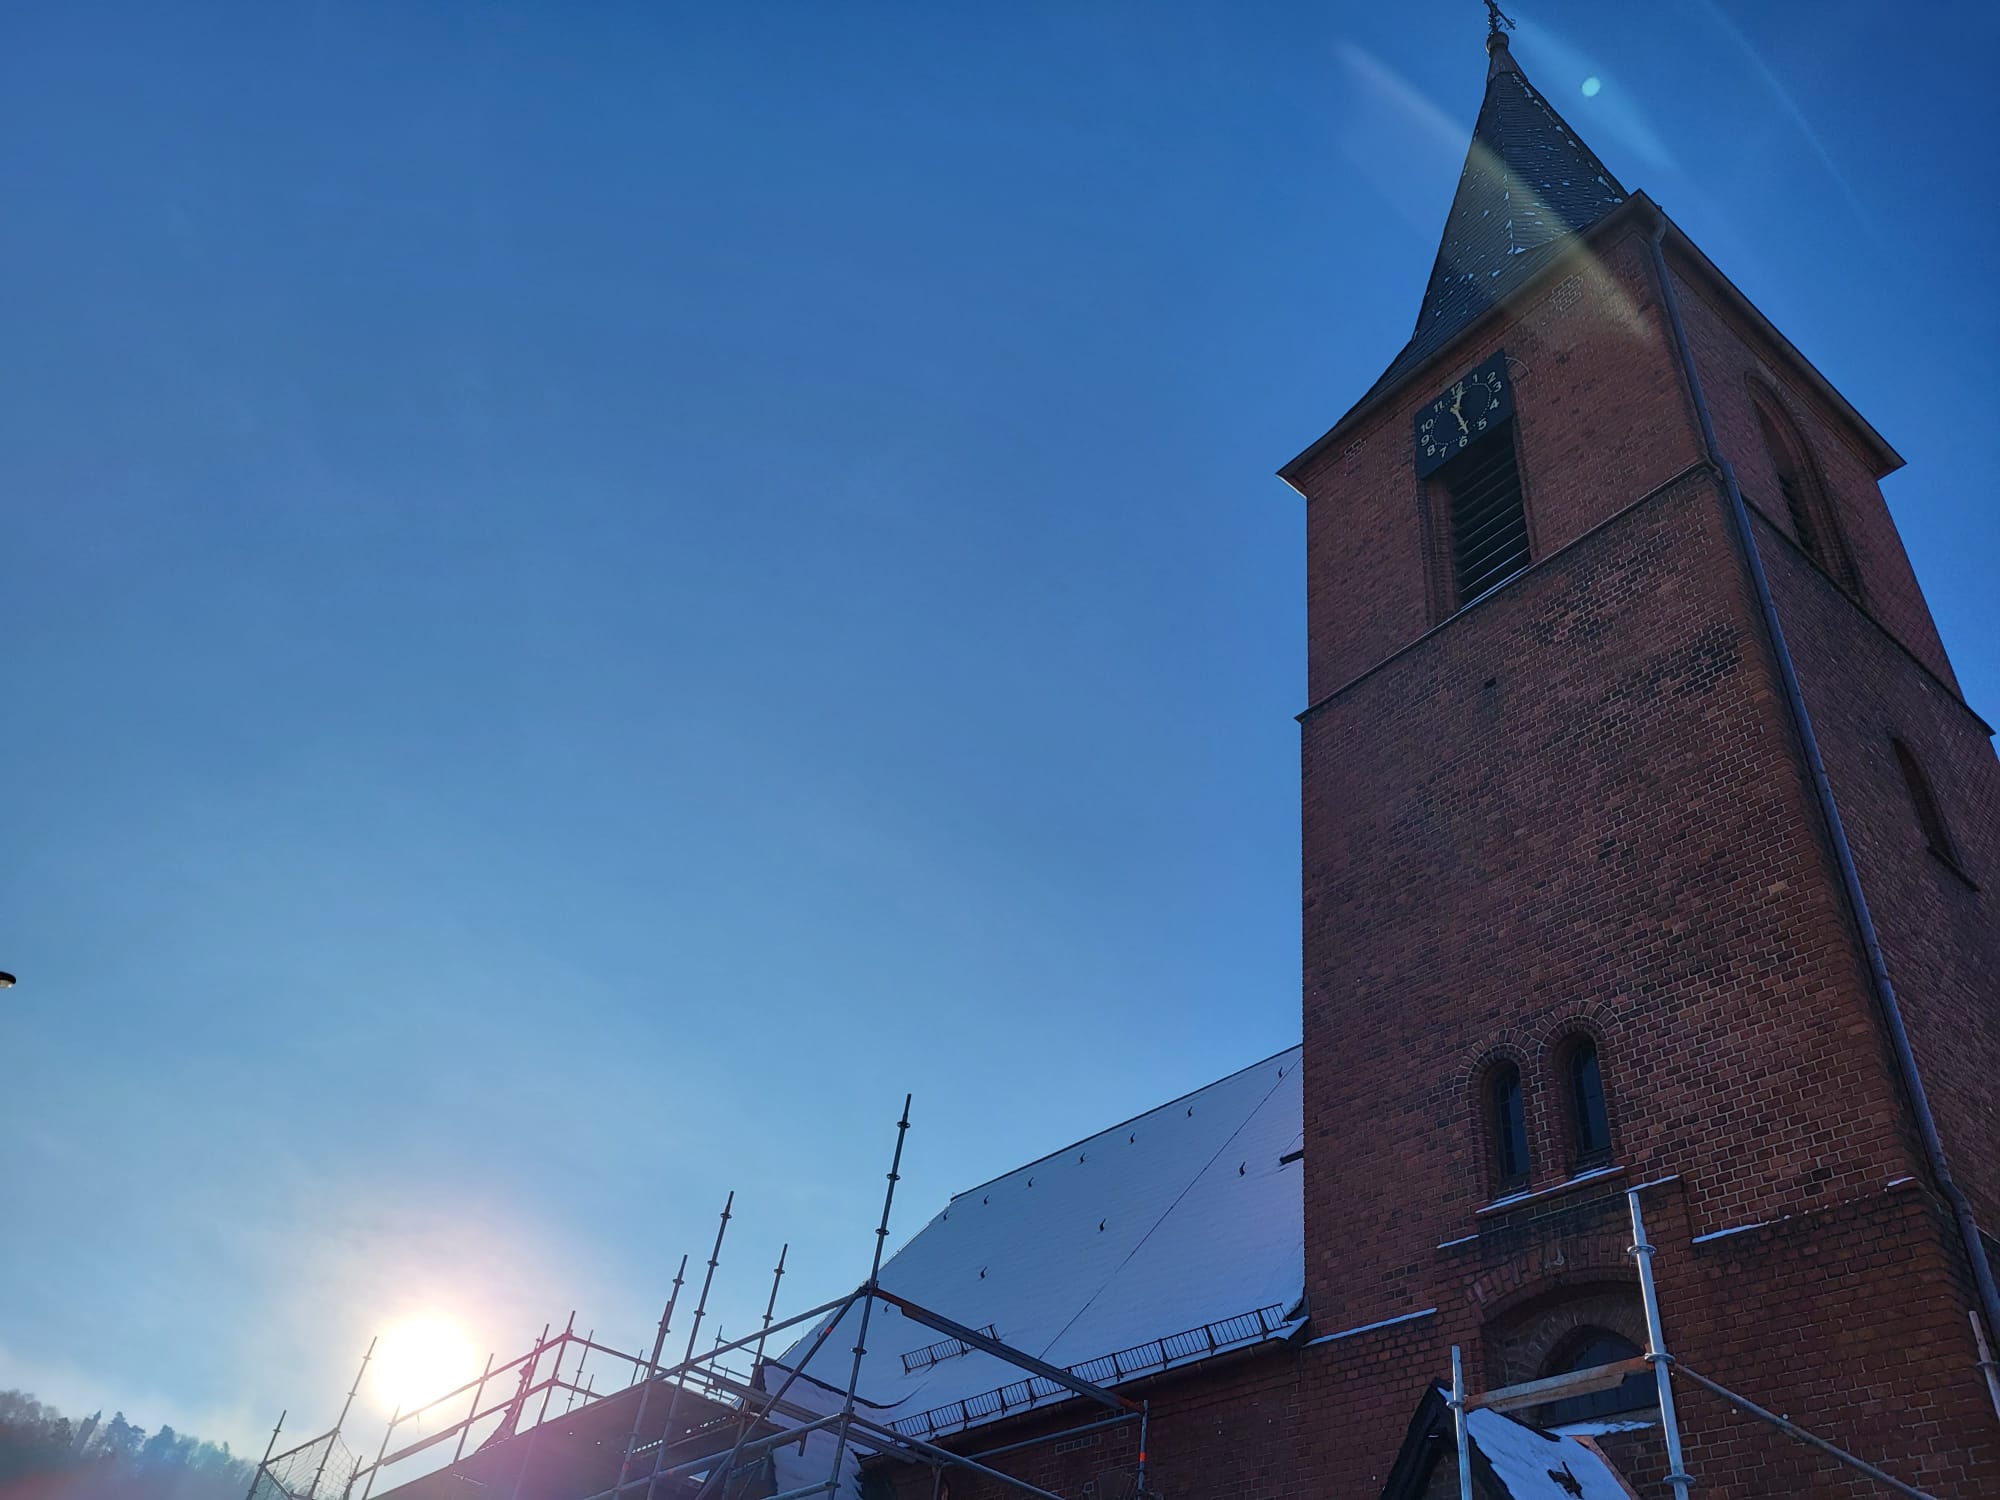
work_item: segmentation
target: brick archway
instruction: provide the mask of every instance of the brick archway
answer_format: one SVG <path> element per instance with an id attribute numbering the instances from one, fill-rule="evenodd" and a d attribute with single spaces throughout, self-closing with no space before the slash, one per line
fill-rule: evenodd
<path id="1" fill-rule="evenodd" d="M 1549 1360 L 1565 1342 L 1585 1329 L 1599 1329 L 1619 1335 L 1642 1349 L 1646 1343 L 1646 1324 L 1639 1288 L 1630 1280 L 1578 1277 L 1573 1284 L 1541 1291 L 1488 1318 L 1482 1327 L 1481 1340 L 1486 1372 L 1491 1385 L 1513 1385 L 1549 1374 Z"/>

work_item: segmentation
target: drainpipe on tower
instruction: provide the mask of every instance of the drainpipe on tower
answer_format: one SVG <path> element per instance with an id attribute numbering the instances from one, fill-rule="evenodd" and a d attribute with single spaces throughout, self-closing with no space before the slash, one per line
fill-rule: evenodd
<path id="1" fill-rule="evenodd" d="M 1854 917 L 1904 1087 L 1909 1098 L 1937 1190 L 1951 1208 L 1974 1276 L 1979 1305 L 1991 1340 L 2000 1343 L 2000 1293 L 1989 1265 L 1971 1205 L 1951 1174 L 1845 831 L 1758 549 L 1748 511 L 1733 470 L 1721 452 L 1663 250 L 1667 218 L 1657 207 L 1649 247 L 1685 382 L 1693 404 L 1706 457 L 1723 479 L 1734 537 L 1753 584 L 1793 722 L 1838 865 L 1849 907 Z M 1982 1340 L 1980 1366 L 1996 1413 L 2000 1417 L 2000 1372 Z"/>

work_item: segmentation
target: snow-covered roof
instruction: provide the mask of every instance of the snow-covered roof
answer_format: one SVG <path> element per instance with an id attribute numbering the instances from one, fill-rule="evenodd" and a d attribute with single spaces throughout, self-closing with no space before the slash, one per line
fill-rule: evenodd
<path id="1" fill-rule="evenodd" d="M 1560 1437 L 1530 1427 L 1490 1408 L 1467 1413 L 1467 1435 L 1472 1446 L 1491 1468 L 1492 1477 L 1510 1500 L 1630 1500 L 1633 1493 L 1598 1452 L 1571 1438 Z"/>
<path id="2" fill-rule="evenodd" d="M 1581 1435 L 1561 1435 L 1535 1428 L 1501 1411 L 1481 1406 L 1466 1413 L 1467 1435 L 1472 1454 L 1473 1492 L 1483 1500 L 1637 1500 L 1634 1492 L 1595 1445 Z M 1455 1475 L 1454 1421 L 1445 1387 L 1427 1386 L 1382 1492 L 1383 1500 L 1417 1500 L 1440 1493 L 1438 1470 L 1448 1464 L 1447 1475 Z"/>
<path id="3" fill-rule="evenodd" d="M 1300 1050 L 1296 1047 L 957 1196 L 882 1267 L 883 1288 L 1102 1386 L 1289 1333 L 1299 1324 L 1303 1289 Z M 947 1432 L 1066 1394 L 993 1355 L 966 1347 L 878 1301 L 872 1315 L 858 1391 L 875 1417 L 917 1437 Z M 859 1308 L 850 1310 L 803 1372 L 826 1386 L 845 1390 Z M 774 1363 L 784 1365 L 805 1354 L 810 1334 Z"/>

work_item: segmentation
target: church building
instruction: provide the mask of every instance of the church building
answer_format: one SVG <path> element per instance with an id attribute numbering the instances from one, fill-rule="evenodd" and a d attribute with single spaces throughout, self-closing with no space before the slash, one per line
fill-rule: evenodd
<path id="1" fill-rule="evenodd" d="M 1306 503 L 1310 678 L 1302 728 L 1304 1045 L 959 1197 L 883 1270 L 882 1282 L 1063 1365 L 1144 1385 L 1151 1407 L 1146 1487 L 1169 1498 L 1457 1495 L 1448 1381 L 1456 1345 L 1472 1396 L 1601 1367 L 1636 1373 L 1510 1410 L 1521 1426 L 1585 1436 L 1636 1495 L 1672 1492 L 1627 1195 L 1642 1201 L 1665 1343 L 1676 1362 L 1931 1496 L 2000 1495 L 2000 1412 L 1990 1240 L 2000 1214 L 2000 776 L 1986 723 L 1964 700 L 1877 483 L 1902 459 L 1644 192 L 1627 189 L 1526 77 L 1496 26 L 1482 107 L 1412 338 L 1359 401 L 1280 472 Z M 1701 1496 L 1887 1495 L 1879 1484 L 1685 1377 L 1674 1387 L 1683 1467 Z M 997 1450 L 1074 1411 L 1020 1413 L 963 1351 L 950 1364 L 865 1370 L 861 1390 L 958 1451 Z M 1139 1437 L 1128 1425 L 991 1461 L 1064 1496 L 1133 1494 Z M 942 1481 L 957 1500 L 1005 1490 L 955 1473 Z M 1543 1493 L 1502 1484 L 1482 1457 L 1480 1494 Z"/>
<path id="2" fill-rule="evenodd" d="M 463 1480 L 502 1500 L 735 1495 L 1206 1500 L 1619 1500 L 1619 1496 L 2000 1496 L 2000 1251 L 2000 772 L 1988 725 L 1964 699 L 1879 487 L 1898 453 L 1648 196 L 1625 186 L 1525 76 L 1496 17 L 1481 108 L 1412 336 L 1368 391 L 1280 472 L 1306 505 L 1309 674 L 1301 730 L 1303 998 L 1301 1045 L 956 1196 L 849 1300 L 756 1347 L 752 1372 L 691 1385 L 655 1351 L 627 1389 L 516 1436 L 537 1367 L 528 1360 L 500 1431 L 400 1500 L 464 1500 Z"/>

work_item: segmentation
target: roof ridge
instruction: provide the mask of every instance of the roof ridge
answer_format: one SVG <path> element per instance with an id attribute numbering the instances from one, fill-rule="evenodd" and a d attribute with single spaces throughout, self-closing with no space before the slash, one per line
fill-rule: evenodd
<path id="1" fill-rule="evenodd" d="M 1268 1056 L 1150 1108 L 1109 1125 L 953 1194 L 947 1201 L 946 1210 L 959 1199 L 1043 1163 L 1064 1155 L 1080 1146 L 1203 1093 L 1302 1049 L 1302 1043 L 1295 1043 Z"/>

